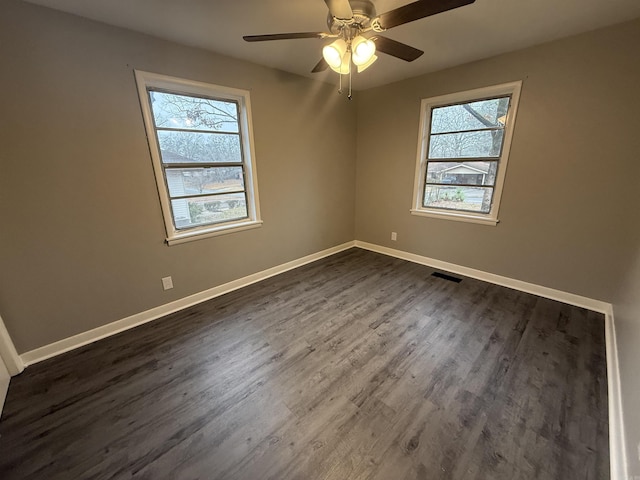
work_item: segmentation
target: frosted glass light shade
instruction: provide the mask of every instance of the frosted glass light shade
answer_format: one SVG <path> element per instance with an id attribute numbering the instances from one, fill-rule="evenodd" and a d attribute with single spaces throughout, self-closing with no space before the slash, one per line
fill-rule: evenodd
<path id="1" fill-rule="evenodd" d="M 358 65 L 357 68 L 358 73 L 360 73 L 370 66 L 376 61 L 378 57 L 375 55 L 373 55 L 368 62 L 365 63 L 361 65 Z"/>
<path id="2" fill-rule="evenodd" d="M 365 38 L 361 36 L 356 36 L 352 42 L 352 57 L 353 63 L 357 66 L 365 65 L 374 57 L 376 50 L 375 43 L 371 40 Z"/>
<path id="3" fill-rule="evenodd" d="M 350 52 L 346 52 L 342 58 L 342 60 L 341 64 L 336 67 L 330 65 L 331 69 L 336 72 L 340 74 L 348 74 L 350 73 L 351 61 L 351 54 Z"/>
<path id="4" fill-rule="evenodd" d="M 323 57 L 329 66 L 333 69 L 340 68 L 344 58 L 347 48 L 346 42 L 342 39 L 338 39 L 330 44 L 325 46 L 322 51 Z"/>

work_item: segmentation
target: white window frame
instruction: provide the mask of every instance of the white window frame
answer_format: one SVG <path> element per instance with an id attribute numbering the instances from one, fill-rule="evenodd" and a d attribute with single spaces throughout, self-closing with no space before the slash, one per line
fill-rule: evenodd
<path id="1" fill-rule="evenodd" d="M 135 70 L 135 77 L 149 146 L 167 235 L 166 240 L 169 245 L 260 227 L 262 223 L 260 215 L 251 110 L 249 91 L 179 78 L 145 71 Z M 208 97 L 237 102 L 239 109 L 239 125 L 245 175 L 245 186 L 248 218 L 178 230 L 174 224 L 170 197 L 167 186 L 159 147 L 157 139 L 155 124 L 149 101 L 148 88 L 162 89 L 170 93 Z"/>
<path id="2" fill-rule="evenodd" d="M 410 212 L 414 215 L 482 224 L 495 226 L 499 222 L 498 215 L 516 117 L 522 82 L 518 81 L 424 99 L 421 102 L 421 107 L 417 157 L 414 183 L 413 204 Z M 498 168 L 491 208 L 487 214 L 481 213 L 431 208 L 423 206 L 424 187 L 426 179 L 431 123 L 431 113 L 433 108 L 496 97 L 511 95 L 510 106 L 507 115 L 504 132 L 502 151 L 498 161 Z M 475 161 L 473 156 L 466 161 Z"/>

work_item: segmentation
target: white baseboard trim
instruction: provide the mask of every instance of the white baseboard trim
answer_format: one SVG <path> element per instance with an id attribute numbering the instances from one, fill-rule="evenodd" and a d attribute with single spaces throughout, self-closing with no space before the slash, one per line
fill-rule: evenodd
<path id="1" fill-rule="evenodd" d="M 96 328 L 24 353 L 19 356 L 25 367 L 36 363 L 135 327 L 224 294 L 266 279 L 334 254 L 355 246 L 355 242 L 351 241 L 253 274 L 206 290 L 172 302 L 130 316 Z"/>
<path id="2" fill-rule="evenodd" d="M 407 252 L 356 240 L 339 245 L 265 270 L 151 309 L 113 322 L 24 353 L 20 356 L 14 355 L 15 368 L 21 371 L 25 367 L 118 333 L 205 301 L 323 258 L 355 246 L 364 249 L 387 255 L 496 284 L 607 314 L 611 311 L 611 305 L 600 301 L 506 277 Z M 3 324 L 0 324 L 0 347 L 2 347 L 3 333 Z M 10 339 L 7 333 L 5 339 Z"/>
<path id="3" fill-rule="evenodd" d="M 627 471 L 626 446 L 623 416 L 617 343 L 613 310 L 612 307 L 605 315 L 605 332 L 607 367 L 608 394 L 609 434 L 610 460 L 610 470 L 611 480 L 628 480 Z"/>
<path id="4" fill-rule="evenodd" d="M 609 303 L 498 275 L 427 257 L 366 242 L 356 241 L 354 246 L 420 264 L 518 290 L 601 313 L 605 314 L 605 334 L 607 365 L 610 460 L 611 480 L 627 480 L 626 471 L 627 467 L 623 419 L 622 412 L 618 356 L 612 305 Z"/>
<path id="5" fill-rule="evenodd" d="M 0 360 L 4 361 L 8 371 L 11 376 L 15 376 L 23 371 L 25 367 L 23 361 L 17 352 L 9 334 L 1 317 L 0 318 Z"/>
<path id="6" fill-rule="evenodd" d="M 601 313 L 606 314 L 611 310 L 611 304 L 570 293 L 502 276 L 428 257 L 356 240 L 355 246 L 361 248 L 428 266 L 495 284 L 576 306 Z"/>

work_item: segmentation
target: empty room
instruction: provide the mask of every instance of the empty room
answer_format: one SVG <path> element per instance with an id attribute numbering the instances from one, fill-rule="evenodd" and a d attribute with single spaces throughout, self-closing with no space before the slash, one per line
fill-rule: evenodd
<path id="1" fill-rule="evenodd" d="M 0 479 L 414 480 L 640 479 L 640 226 L 640 1 L 538 0 L 297 0 L 195 1 L 145 0 L 0 0 Z"/>

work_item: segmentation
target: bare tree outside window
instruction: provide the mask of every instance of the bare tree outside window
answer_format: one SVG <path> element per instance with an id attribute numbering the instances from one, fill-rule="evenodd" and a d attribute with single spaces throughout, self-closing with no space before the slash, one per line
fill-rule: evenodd
<path id="1" fill-rule="evenodd" d="M 427 170 L 423 203 L 425 207 L 486 213 L 490 211 L 498 166 L 504 135 L 504 128 L 510 97 L 506 96 L 432 108 L 431 113 Z"/>
<path id="2" fill-rule="evenodd" d="M 218 223 L 248 217 L 244 180 L 244 170 L 237 102 L 177 94 L 161 91 L 149 90 L 149 98 L 154 119 L 157 138 L 168 187 L 176 228 L 189 228 L 197 225 Z"/>

